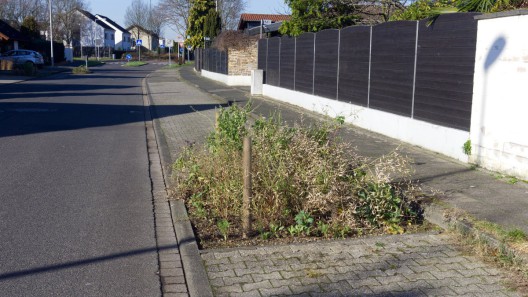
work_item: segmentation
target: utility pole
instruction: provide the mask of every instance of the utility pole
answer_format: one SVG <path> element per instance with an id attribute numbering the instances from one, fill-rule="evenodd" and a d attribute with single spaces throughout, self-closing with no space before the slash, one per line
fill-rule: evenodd
<path id="1" fill-rule="evenodd" d="M 51 53 L 51 66 L 54 67 L 54 57 L 53 38 L 53 34 L 52 15 L 52 0 L 50 0 L 49 3 L 49 8 L 50 26 L 50 35 Z"/>

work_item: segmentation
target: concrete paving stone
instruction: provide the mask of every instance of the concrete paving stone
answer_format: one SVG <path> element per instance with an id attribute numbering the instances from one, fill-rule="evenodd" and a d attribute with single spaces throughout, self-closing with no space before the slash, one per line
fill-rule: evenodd
<path id="1" fill-rule="evenodd" d="M 240 262 L 234 263 L 231 262 L 231 263 L 219 265 L 223 267 L 220 269 L 229 270 L 238 270 L 238 269 L 242 270 L 247 269 L 247 268 L 244 262 Z"/>
<path id="2" fill-rule="evenodd" d="M 434 271 L 436 272 L 440 272 L 440 269 L 438 268 L 434 265 L 408 265 L 409 270 L 413 272 L 413 273 L 430 272 Z"/>
<path id="3" fill-rule="evenodd" d="M 465 267 L 467 269 L 486 268 L 487 266 L 486 264 L 480 261 L 476 261 L 475 259 L 469 259 L 465 257 L 463 258 L 467 260 L 466 261 L 461 263 L 461 265 Z"/>
<path id="4" fill-rule="evenodd" d="M 163 297 L 187 297 L 190 295 L 187 293 L 165 293 L 164 292 Z"/>
<path id="5" fill-rule="evenodd" d="M 456 278 L 455 281 L 456 281 L 458 285 L 463 286 L 474 284 L 479 284 L 483 283 L 483 281 L 482 277 L 478 276 L 473 276 L 475 277 L 468 277 Z"/>
<path id="6" fill-rule="evenodd" d="M 353 281 L 360 280 L 360 276 L 357 273 L 353 272 L 348 272 L 344 273 L 339 273 L 331 274 L 327 274 L 327 277 L 333 282 L 345 280 L 343 281 Z"/>
<path id="7" fill-rule="evenodd" d="M 275 258 L 271 259 L 274 264 L 277 265 L 288 265 L 297 264 L 301 264 L 301 262 L 299 258 L 295 257 L 290 257 L 292 258 Z"/>
<path id="8" fill-rule="evenodd" d="M 475 276 L 479 276 L 490 275 L 487 271 L 481 268 L 477 268 L 473 269 L 463 269 L 458 271 L 463 275 L 467 277 Z"/>
<path id="9" fill-rule="evenodd" d="M 253 283 L 253 279 L 252 279 L 251 275 L 243 275 L 245 276 L 227 277 L 222 278 L 225 285 L 228 286 L 235 284 L 242 284 L 240 285 L 247 283 Z"/>
<path id="10" fill-rule="evenodd" d="M 282 279 L 282 275 L 277 271 L 269 273 L 252 273 L 251 275 L 253 279 L 255 282 L 259 282 L 265 280 L 278 280 Z"/>
<path id="11" fill-rule="evenodd" d="M 329 292 L 338 291 L 342 293 L 346 293 L 352 291 L 353 289 L 348 282 L 343 280 L 344 281 L 335 281 L 333 282 L 320 284 L 321 289 L 326 292 Z"/>
<path id="12" fill-rule="evenodd" d="M 301 286 L 302 285 L 299 279 L 295 278 L 291 278 L 289 279 L 273 279 L 269 280 L 273 287 L 279 287 L 293 285 L 297 286 Z"/>
<path id="13" fill-rule="evenodd" d="M 181 259 L 179 254 L 163 254 L 159 256 L 159 259 L 161 262 L 166 261 L 181 261 Z"/>
<path id="14" fill-rule="evenodd" d="M 231 264 L 230 258 L 226 257 L 227 258 L 216 258 L 208 260 L 207 261 L 207 265 L 212 265 L 216 264 L 223 265 Z"/>
<path id="15" fill-rule="evenodd" d="M 160 268 L 164 269 L 167 268 L 171 269 L 176 268 L 182 268 L 182 264 L 181 261 L 160 261 Z"/>
<path id="16" fill-rule="evenodd" d="M 302 293 L 298 294 L 288 295 L 284 295 L 282 296 L 295 297 L 311 297 L 311 294 L 309 293 Z"/>
<path id="17" fill-rule="evenodd" d="M 356 272 L 363 271 L 364 269 L 364 267 L 360 264 L 354 264 L 356 265 L 351 265 L 339 266 L 335 267 L 335 269 L 337 273 Z M 325 263 L 321 263 L 321 265 L 325 265 Z"/>
<path id="18" fill-rule="evenodd" d="M 243 261 L 245 264 L 247 268 L 260 267 L 262 267 L 266 272 L 265 268 L 268 267 L 285 267 L 289 268 L 289 266 L 274 266 L 274 262 L 268 259 L 267 260 L 259 261 Z"/>
<path id="19" fill-rule="evenodd" d="M 450 286 L 451 289 L 458 295 L 469 293 L 477 293 L 482 292 L 482 288 L 474 284 L 470 284 L 472 285 L 460 286 Z"/>
<path id="20" fill-rule="evenodd" d="M 163 276 L 168 276 L 166 277 L 173 276 L 182 276 L 184 275 L 183 270 L 182 268 L 176 268 L 174 269 L 160 269 L 160 274 Z"/>
<path id="21" fill-rule="evenodd" d="M 417 280 L 419 281 L 409 282 L 400 282 L 399 285 L 401 287 L 401 291 L 406 292 L 412 291 L 415 290 L 429 289 L 434 288 L 434 285 L 433 285 L 428 282 L 424 280 Z"/>
<path id="22" fill-rule="evenodd" d="M 216 294 L 227 293 L 234 293 L 243 292 L 243 290 L 240 284 L 234 284 L 229 286 L 215 287 L 212 289 L 216 296 Z"/>
<path id="23" fill-rule="evenodd" d="M 433 280 L 437 279 L 432 273 L 425 271 L 427 272 L 424 272 L 412 274 L 405 275 L 405 276 L 409 281 L 424 280 Z M 449 277 L 447 274 L 445 277 Z"/>
<path id="24" fill-rule="evenodd" d="M 248 291 L 261 289 L 272 288 L 272 286 L 269 280 L 263 280 L 265 281 L 251 283 L 247 283 L 242 285 L 243 291 Z"/>
<path id="25" fill-rule="evenodd" d="M 214 260 L 215 258 L 215 257 L 214 253 L 210 252 L 202 252 L 200 255 L 203 260 L 205 261 Z"/>
<path id="26" fill-rule="evenodd" d="M 283 265 L 277 266 L 273 266 L 273 262 L 272 265 L 269 265 L 263 264 L 264 266 L 264 271 L 265 273 L 269 273 L 277 271 L 281 272 L 282 271 L 289 271 L 294 270 L 288 265 L 281 266 Z"/>
<path id="27" fill-rule="evenodd" d="M 225 284 L 223 278 L 216 278 L 212 279 L 209 279 L 209 284 L 213 287 L 218 287 L 225 286 Z"/>
<path id="28" fill-rule="evenodd" d="M 165 284 L 185 284 L 185 277 L 183 276 L 165 277 L 162 276 L 162 283 Z"/>
<path id="29" fill-rule="evenodd" d="M 351 287 L 355 289 L 365 286 L 372 287 L 381 285 L 381 283 L 374 278 L 365 278 L 367 279 L 351 280 L 347 280 Z"/>
<path id="30" fill-rule="evenodd" d="M 435 288 L 425 289 L 420 289 L 429 296 L 456 296 L 456 294 L 451 288 L 447 287 L 433 287 Z"/>
<path id="31" fill-rule="evenodd" d="M 208 275 L 210 279 L 219 278 L 230 277 L 234 277 L 236 276 L 233 270 L 225 270 L 227 271 L 213 272 L 209 272 Z"/>
<path id="32" fill-rule="evenodd" d="M 374 294 L 389 295 L 390 295 L 391 292 L 396 292 L 401 291 L 401 288 L 398 283 L 390 283 L 390 284 L 379 286 L 369 286 L 369 287 L 372 291 Z"/>
<path id="33" fill-rule="evenodd" d="M 427 280 L 425 281 L 431 285 L 431 287 L 441 287 L 445 286 L 447 287 L 451 287 L 462 286 L 455 280 L 457 280 L 456 276 L 455 278 L 433 279 L 435 280 Z"/>
<path id="34" fill-rule="evenodd" d="M 496 276 L 501 274 L 501 271 L 498 269 L 491 267 L 484 267 L 483 269 L 486 273 L 488 275 L 492 276 Z"/>
<path id="35" fill-rule="evenodd" d="M 280 273 L 284 279 L 295 278 L 300 277 L 304 277 L 305 273 L 305 272 L 301 270 L 298 270 L 294 271 L 280 271 Z"/>
<path id="36" fill-rule="evenodd" d="M 239 252 L 236 250 L 231 250 L 233 251 L 218 252 L 214 252 L 215 256 L 215 259 L 222 259 L 226 258 L 239 257 L 241 256 Z"/>
<path id="37" fill-rule="evenodd" d="M 329 292 L 316 292 L 310 293 L 310 296 L 313 297 L 335 297 L 348 296 L 338 291 L 331 291 Z"/>
<path id="38" fill-rule="evenodd" d="M 444 263 L 448 264 L 453 263 L 457 263 L 462 265 L 467 268 L 465 264 L 469 264 L 472 262 L 465 257 L 460 255 L 460 252 L 457 253 L 459 254 L 455 254 L 456 252 L 451 253 L 450 251 L 444 251 L 444 253 L 448 256 L 446 257 L 441 259 Z"/>
<path id="39" fill-rule="evenodd" d="M 186 293 L 187 291 L 187 286 L 184 284 L 173 284 L 169 285 L 163 285 L 163 292 L 170 293 Z"/>
<path id="40" fill-rule="evenodd" d="M 290 268 L 293 270 L 302 270 L 313 269 L 317 269 L 319 268 L 319 264 L 323 264 L 325 268 L 328 266 L 328 263 L 316 263 L 310 262 L 310 263 L 292 264 L 290 264 Z"/>
<path id="41" fill-rule="evenodd" d="M 408 281 L 404 276 L 400 275 L 396 275 L 394 276 L 380 276 L 376 277 L 376 280 L 383 285 L 385 285 L 397 282 L 403 282 Z"/>
<path id="42" fill-rule="evenodd" d="M 487 292 L 493 292 L 506 291 L 505 287 L 500 283 L 498 282 L 499 283 L 491 284 L 475 284 L 484 291 Z"/>
<path id="43" fill-rule="evenodd" d="M 267 288 L 259 289 L 260 292 L 262 296 L 270 296 L 285 295 L 289 295 L 293 293 L 288 286 L 280 286 L 282 287 L 271 288 Z"/>
<path id="44" fill-rule="evenodd" d="M 434 267 L 438 268 L 439 271 L 443 272 L 451 270 L 466 270 L 466 268 L 462 265 L 458 263 L 446 263 L 444 264 L 435 264 Z"/>
<path id="45" fill-rule="evenodd" d="M 262 267 L 255 266 L 255 267 L 250 268 L 246 268 L 246 264 L 243 262 L 236 263 L 239 264 L 241 264 L 239 268 L 233 268 L 235 272 L 236 275 L 239 276 L 250 274 L 259 274 L 264 273 L 264 271 Z M 234 265 L 236 265 L 235 264 L 231 264 Z"/>
<path id="46" fill-rule="evenodd" d="M 311 284 L 313 285 L 309 285 L 303 286 L 305 285 L 299 286 L 291 285 L 290 288 L 294 294 L 309 293 L 322 292 L 322 290 L 319 285 L 315 284 Z"/>
<path id="47" fill-rule="evenodd" d="M 426 272 L 424 273 L 429 273 L 433 275 L 436 279 L 440 279 L 451 278 L 462 277 L 461 271 L 454 270 L 451 270 L 447 271 L 434 271 Z"/>
<path id="48" fill-rule="evenodd" d="M 246 291 L 238 293 L 232 293 L 231 292 L 230 297 L 260 297 L 262 296 L 258 290 L 253 290 L 251 291 Z"/>
<path id="49" fill-rule="evenodd" d="M 301 284 L 304 285 L 318 284 L 329 283 L 331 282 L 328 276 L 324 275 L 323 276 L 315 277 L 308 277 L 300 278 Z"/>

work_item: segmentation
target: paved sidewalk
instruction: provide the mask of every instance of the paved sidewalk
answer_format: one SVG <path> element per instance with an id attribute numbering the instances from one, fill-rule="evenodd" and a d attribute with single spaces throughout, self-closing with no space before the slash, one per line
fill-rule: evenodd
<path id="1" fill-rule="evenodd" d="M 499 271 L 478 261 L 474 257 L 463 255 L 450 244 L 448 236 L 433 234 L 414 234 L 408 235 L 373 237 L 359 239 L 280 246 L 204 251 L 202 255 L 216 296 L 416 296 L 519 296 L 515 292 L 511 292 L 502 285 L 503 278 Z"/>
<path id="2" fill-rule="evenodd" d="M 478 218 L 497 223 L 507 228 L 518 228 L 528 233 L 528 184 L 521 182 L 513 185 L 496 178 L 494 173 L 484 170 L 473 170 L 469 164 L 464 164 L 439 154 L 352 126 L 348 126 L 342 135 L 343 139 L 357 148 L 357 152 L 363 156 L 376 158 L 389 153 L 397 149 L 414 160 L 413 168 L 415 172 L 413 178 L 420 181 L 424 190 L 434 190 L 442 200 L 452 206 L 466 211 Z M 305 119 L 321 117 L 306 110 L 259 96 L 249 96 L 249 87 L 228 87 L 220 83 L 201 77 L 190 67 L 183 67 L 181 71 L 182 78 L 197 86 L 201 89 L 220 97 L 243 104 L 251 98 L 256 108 L 256 112 L 266 116 L 277 110 L 281 112 L 282 118 L 288 122 L 298 122 L 303 113 Z"/>
<path id="3" fill-rule="evenodd" d="M 446 234 L 423 233 L 400 236 L 387 236 L 268 247 L 242 248 L 202 251 L 201 256 L 209 283 L 215 296 L 454 296 L 520 296 L 504 287 L 505 274 L 481 262 L 477 259 L 457 251 Z M 202 142 L 213 128 L 215 107 L 228 101 L 245 102 L 249 99 L 248 88 L 233 88 L 199 77 L 191 67 L 183 67 L 180 71 L 162 70 L 149 75 L 148 82 L 157 127 L 162 133 L 160 142 L 164 156 L 162 160 L 167 170 L 183 148 L 190 143 Z M 511 225 L 524 227 L 528 220 L 525 213 L 528 197 L 528 188 L 518 185 L 511 185 L 495 179 L 484 171 L 470 170 L 467 165 L 453 162 L 447 158 L 360 129 L 350 128 L 345 131 L 344 138 L 358 146 L 359 152 L 371 157 L 376 157 L 391 151 L 397 147 L 415 160 L 416 176 L 428 186 L 442 190 L 447 200 L 463 208 L 477 203 L 485 210 L 491 207 L 503 215 L 506 211 L 514 216 Z M 259 97 L 252 98 L 257 112 L 267 115 L 278 108 L 286 121 L 296 121 L 303 112 L 311 120 L 319 117 L 300 109 Z M 497 200 L 497 194 L 503 197 L 512 193 L 509 198 L 519 203 L 520 207 Z M 211 294 L 205 279 L 202 289 L 203 295 Z M 476 199 L 483 194 L 495 203 Z M 192 268 L 201 267 L 202 263 L 195 261 Z M 173 214 L 179 218 L 187 215 Z M 183 258 L 185 275 L 187 268 Z"/>

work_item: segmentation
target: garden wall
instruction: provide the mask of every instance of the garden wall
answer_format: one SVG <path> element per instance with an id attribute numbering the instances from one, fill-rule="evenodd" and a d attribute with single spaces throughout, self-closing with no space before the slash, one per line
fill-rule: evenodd
<path id="1" fill-rule="evenodd" d="M 258 68 L 264 70 L 265 84 L 262 92 L 266 95 L 324 113 L 345 116 L 347 121 L 368 129 L 439 152 L 460 160 L 468 161 L 461 147 L 469 138 L 474 65 L 476 47 L 477 23 L 473 13 L 441 15 L 432 25 L 425 21 L 401 21 L 385 23 L 375 26 L 358 26 L 335 30 L 326 30 L 316 33 L 306 33 L 295 38 L 287 37 L 259 40 Z"/>
<path id="2" fill-rule="evenodd" d="M 475 65 L 475 77 L 473 91 L 473 99 L 471 129 L 472 161 L 486 168 L 507 173 L 528 180 L 528 115 L 528 94 L 527 90 L 528 76 L 528 39 L 526 33 L 528 26 L 528 11 L 513 11 L 509 12 L 478 16 L 478 23 L 477 47 Z"/>

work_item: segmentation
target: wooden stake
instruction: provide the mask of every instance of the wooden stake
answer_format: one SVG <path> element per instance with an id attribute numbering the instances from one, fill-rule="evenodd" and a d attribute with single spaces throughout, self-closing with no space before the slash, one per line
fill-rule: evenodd
<path id="1" fill-rule="evenodd" d="M 245 137 L 243 141 L 243 166 L 244 182 L 243 197 L 242 220 L 242 227 L 243 231 L 242 236 L 245 240 L 247 238 L 249 233 L 251 230 L 251 204 L 252 194 L 251 187 L 252 189 L 251 170 L 251 137 Z"/>
<path id="2" fill-rule="evenodd" d="M 217 110 L 215 113 L 215 131 L 218 132 L 219 132 L 219 118 L 220 114 Z"/>

